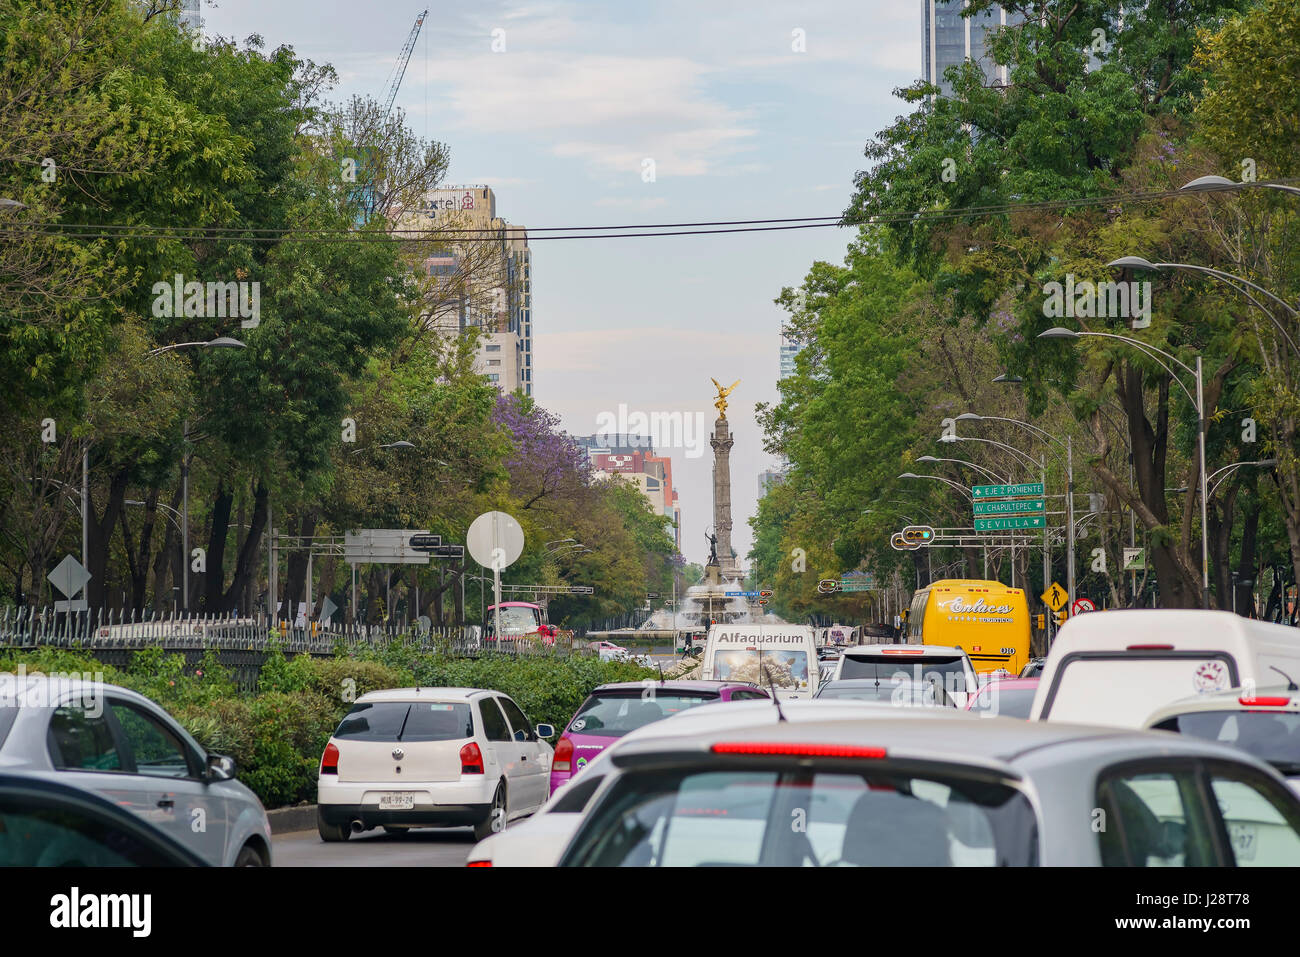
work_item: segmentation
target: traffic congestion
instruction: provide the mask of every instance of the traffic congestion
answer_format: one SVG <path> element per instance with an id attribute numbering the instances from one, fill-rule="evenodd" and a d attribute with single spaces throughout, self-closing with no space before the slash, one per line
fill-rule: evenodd
<path id="1" fill-rule="evenodd" d="M 868 946 L 1039 947 L 1088 933 L 1191 932 L 1250 948 L 1239 932 L 1289 930 L 1286 868 L 1300 867 L 1300 91 L 1300 0 L 825 0 L 491 1 L 434 7 L 404 0 L 0 0 L 0 849 L 8 929 L 80 942 L 302 946 L 302 923 L 328 947 L 521 947 L 541 934 L 552 947 L 645 940 L 660 948 L 761 945 L 817 945 L 857 890 L 841 868 L 890 868 L 866 889 Z M 695 882 L 678 868 L 801 869 L 801 884 Z M 570 868 L 621 868 L 614 881 L 566 880 Z"/>

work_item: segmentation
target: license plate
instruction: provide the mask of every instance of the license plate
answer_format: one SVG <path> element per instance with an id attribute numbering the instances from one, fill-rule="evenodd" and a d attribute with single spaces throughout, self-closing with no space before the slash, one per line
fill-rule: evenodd
<path id="1" fill-rule="evenodd" d="M 414 806 L 414 794 L 406 793 L 397 792 L 380 795 L 379 808 L 383 810 L 412 809 Z"/>
<path id="2" fill-rule="evenodd" d="M 1229 822 L 1228 827 L 1235 857 L 1239 861 L 1249 861 L 1255 859 L 1257 850 L 1257 827 L 1252 824 L 1235 823 Z"/>

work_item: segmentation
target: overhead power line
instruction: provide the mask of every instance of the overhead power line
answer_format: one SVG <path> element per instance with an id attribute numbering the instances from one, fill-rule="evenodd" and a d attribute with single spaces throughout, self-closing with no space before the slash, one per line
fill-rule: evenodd
<path id="1" fill-rule="evenodd" d="M 253 242 L 404 242 L 454 245 L 470 242 L 498 242 L 515 231 L 524 235 L 530 243 L 550 240 L 651 238 L 897 224 L 907 222 L 926 223 L 1092 207 L 1155 202 L 1171 198 L 1198 195 L 1177 189 L 1026 202 L 1009 202 L 977 206 L 865 212 L 847 223 L 842 216 L 816 216 L 745 220 L 548 227 L 507 226 L 488 228 L 447 226 L 422 229 L 365 230 L 300 227 L 278 228 L 200 227 L 42 222 L 34 223 L 0 222 L 0 238 L 37 235 L 80 239 L 133 240 L 195 240 Z"/>

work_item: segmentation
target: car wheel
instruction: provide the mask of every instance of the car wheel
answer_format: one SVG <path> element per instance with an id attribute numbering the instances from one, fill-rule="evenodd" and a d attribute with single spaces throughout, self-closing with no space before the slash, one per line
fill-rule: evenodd
<path id="1" fill-rule="evenodd" d="M 250 844 L 246 844 L 241 849 L 234 864 L 235 867 L 266 867 L 267 863 L 261 851 L 257 848 Z"/>
<path id="2" fill-rule="evenodd" d="M 507 801 L 505 784 L 503 780 L 498 785 L 487 817 L 473 828 L 476 841 L 480 841 L 493 834 L 498 833 L 505 828 L 507 809 Z"/>
<path id="3" fill-rule="evenodd" d="M 318 807 L 318 832 L 323 842 L 340 842 L 347 841 L 351 832 L 349 823 L 338 825 L 328 823 Z"/>

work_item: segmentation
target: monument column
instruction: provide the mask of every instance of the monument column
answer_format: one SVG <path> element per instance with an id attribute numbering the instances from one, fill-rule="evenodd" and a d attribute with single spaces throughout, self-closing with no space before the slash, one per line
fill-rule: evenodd
<path id="1" fill-rule="evenodd" d="M 724 412 L 715 422 L 715 429 L 710 441 L 714 454 L 713 479 L 713 501 L 715 534 L 717 538 L 717 549 L 721 571 L 724 578 L 737 576 L 739 571 L 732 553 L 732 515 L 731 510 L 729 454 L 734 442 Z"/>

